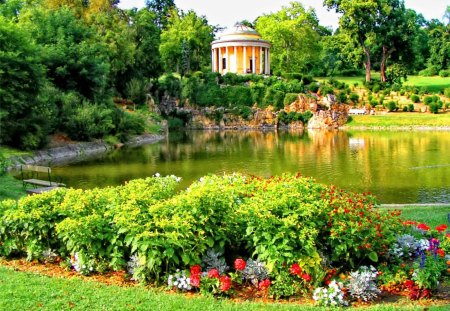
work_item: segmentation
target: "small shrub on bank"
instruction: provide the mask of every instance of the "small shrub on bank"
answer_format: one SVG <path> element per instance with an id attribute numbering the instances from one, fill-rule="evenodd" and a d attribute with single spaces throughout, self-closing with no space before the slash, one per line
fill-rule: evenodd
<path id="1" fill-rule="evenodd" d="M 419 103 L 420 101 L 420 97 L 418 95 L 414 94 L 410 96 L 411 101 L 414 103 Z"/>

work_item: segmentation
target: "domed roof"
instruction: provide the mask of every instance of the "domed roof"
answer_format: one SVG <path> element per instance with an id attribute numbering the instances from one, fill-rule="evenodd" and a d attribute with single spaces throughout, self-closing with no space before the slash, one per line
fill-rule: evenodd
<path id="1" fill-rule="evenodd" d="M 234 35 L 243 36 L 248 35 L 253 36 L 257 36 L 261 37 L 259 33 L 255 30 L 245 25 L 240 23 L 236 23 L 233 27 L 223 33 L 220 37 L 220 39 L 221 39 L 226 36 L 230 36 Z"/>
<path id="2" fill-rule="evenodd" d="M 234 26 L 220 34 L 218 39 L 213 42 L 217 42 L 242 41 L 242 40 L 249 41 L 258 41 L 267 42 L 264 40 L 262 40 L 261 35 L 255 30 L 245 25 L 237 22 Z"/>

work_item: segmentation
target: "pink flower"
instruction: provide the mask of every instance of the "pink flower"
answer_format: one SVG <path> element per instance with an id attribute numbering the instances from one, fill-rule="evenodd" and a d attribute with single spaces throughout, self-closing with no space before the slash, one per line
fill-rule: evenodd
<path id="1" fill-rule="evenodd" d="M 219 273 L 217 269 L 211 269 L 210 271 L 209 269 L 208 276 L 210 278 L 219 278 Z"/>
<path id="2" fill-rule="evenodd" d="M 199 287 L 200 285 L 200 275 L 198 274 L 193 274 L 192 276 L 191 274 L 190 281 L 191 285 L 195 287 Z"/>
<path id="3" fill-rule="evenodd" d="M 427 231 L 431 228 L 430 227 L 423 223 L 419 223 L 421 224 L 417 225 L 417 228 L 422 230 Z"/>
<path id="4" fill-rule="evenodd" d="M 200 265 L 195 265 L 191 267 L 190 270 L 191 275 L 199 275 L 201 273 L 201 269 Z"/>
<path id="5" fill-rule="evenodd" d="M 302 270 L 300 266 L 296 263 L 295 263 L 291 266 L 290 270 L 289 270 L 292 275 L 296 275 L 300 276 L 300 275 L 302 272 Z"/>
<path id="6" fill-rule="evenodd" d="M 245 260 L 239 258 L 235 260 L 234 265 L 235 269 L 239 271 L 243 271 L 245 269 L 246 265 L 246 264 Z"/>
<path id="7" fill-rule="evenodd" d="M 436 229 L 438 232 L 442 232 L 446 230 L 448 227 L 447 225 L 443 224 L 438 226 L 437 225 Z"/>
<path id="8" fill-rule="evenodd" d="M 228 291 L 230 289 L 231 285 L 231 278 L 228 276 L 223 276 L 219 278 L 220 286 L 220 290 L 224 292 Z"/>
<path id="9" fill-rule="evenodd" d="M 260 290 L 262 290 L 266 289 L 270 287 L 271 283 L 269 279 L 264 279 L 266 280 L 261 281 L 258 286 Z"/>

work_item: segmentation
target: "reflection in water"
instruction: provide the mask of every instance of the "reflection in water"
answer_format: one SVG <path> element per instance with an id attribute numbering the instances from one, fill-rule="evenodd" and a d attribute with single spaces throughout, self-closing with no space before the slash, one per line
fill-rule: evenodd
<path id="1" fill-rule="evenodd" d="M 182 187 L 187 187 L 192 181 L 210 173 L 226 173 L 239 172 L 264 176 L 278 175 L 287 172 L 301 172 L 303 176 L 311 176 L 320 182 L 335 185 L 352 191 L 376 193 L 382 203 L 443 202 L 450 202 L 450 169 L 448 153 L 450 149 L 450 134 L 445 132 L 394 132 L 382 131 L 372 132 L 314 131 L 303 132 L 217 131 L 191 131 L 173 133 L 163 142 L 142 147 L 119 150 L 97 159 L 55 168 L 55 174 L 63 177 L 64 182 L 70 186 L 84 188 L 121 184 L 127 180 L 149 176 L 158 172 L 164 175 L 174 174 L 183 178 Z"/>

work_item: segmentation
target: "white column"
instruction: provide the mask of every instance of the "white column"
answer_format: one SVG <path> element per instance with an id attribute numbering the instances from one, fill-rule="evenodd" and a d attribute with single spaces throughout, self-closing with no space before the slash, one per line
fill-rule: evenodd
<path id="1" fill-rule="evenodd" d="M 265 64 L 264 74 L 266 74 L 267 76 L 268 72 L 268 48 L 265 48 L 264 57 L 265 55 L 265 61 L 264 66 Z"/>
<path id="2" fill-rule="evenodd" d="M 246 73 L 247 63 L 246 64 L 247 59 L 246 50 L 247 52 L 247 47 L 245 46 L 243 46 L 243 71 L 244 75 Z"/>
<path id="3" fill-rule="evenodd" d="M 268 63 L 267 67 L 268 69 L 267 74 L 270 75 L 270 50 L 271 49 L 267 48 L 267 65 Z"/>
<path id="4" fill-rule="evenodd" d="M 252 73 L 255 74 L 256 72 L 255 54 L 255 46 L 253 46 L 252 49 Z"/>
<path id="5" fill-rule="evenodd" d="M 211 56 L 212 68 L 212 72 L 215 72 L 215 60 L 214 49 L 212 49 L 211 52 Z"/>
<path id="6" fill-rule="evenodd" d="M 229 48 L 227 45 L 226 50 L 226 66 L 227 72 L 230 72 L 230 63 L 229 52 Z"/>
<path id="7" fill-rule="evenodd" d="M 222 64 L 222 54 L 221 47 L 217 48 L 219 49 L 219 60 L 218 64 L 219 66 L 219 70 L 220 74 L 224 73 L 221 71 L 223 71 Z"/>
<path id="8" fill-rule="evenodd" d="M 260 59 L 259 74 L 262 74 L 263 72 L 263 59 L 262 57 L 263 53 L 263 49 L 264 48 L 260 47 L 260 51 L 259 55 Z"/>
<path id="9" fill-rule="evenodd" d="M 235 66 L 235 73 L 239 73 L 237 72 L 238 70 L 237 71 L 238 66 L 237 53 L 237 46 L 234 46 L 234 50 Z"/>

